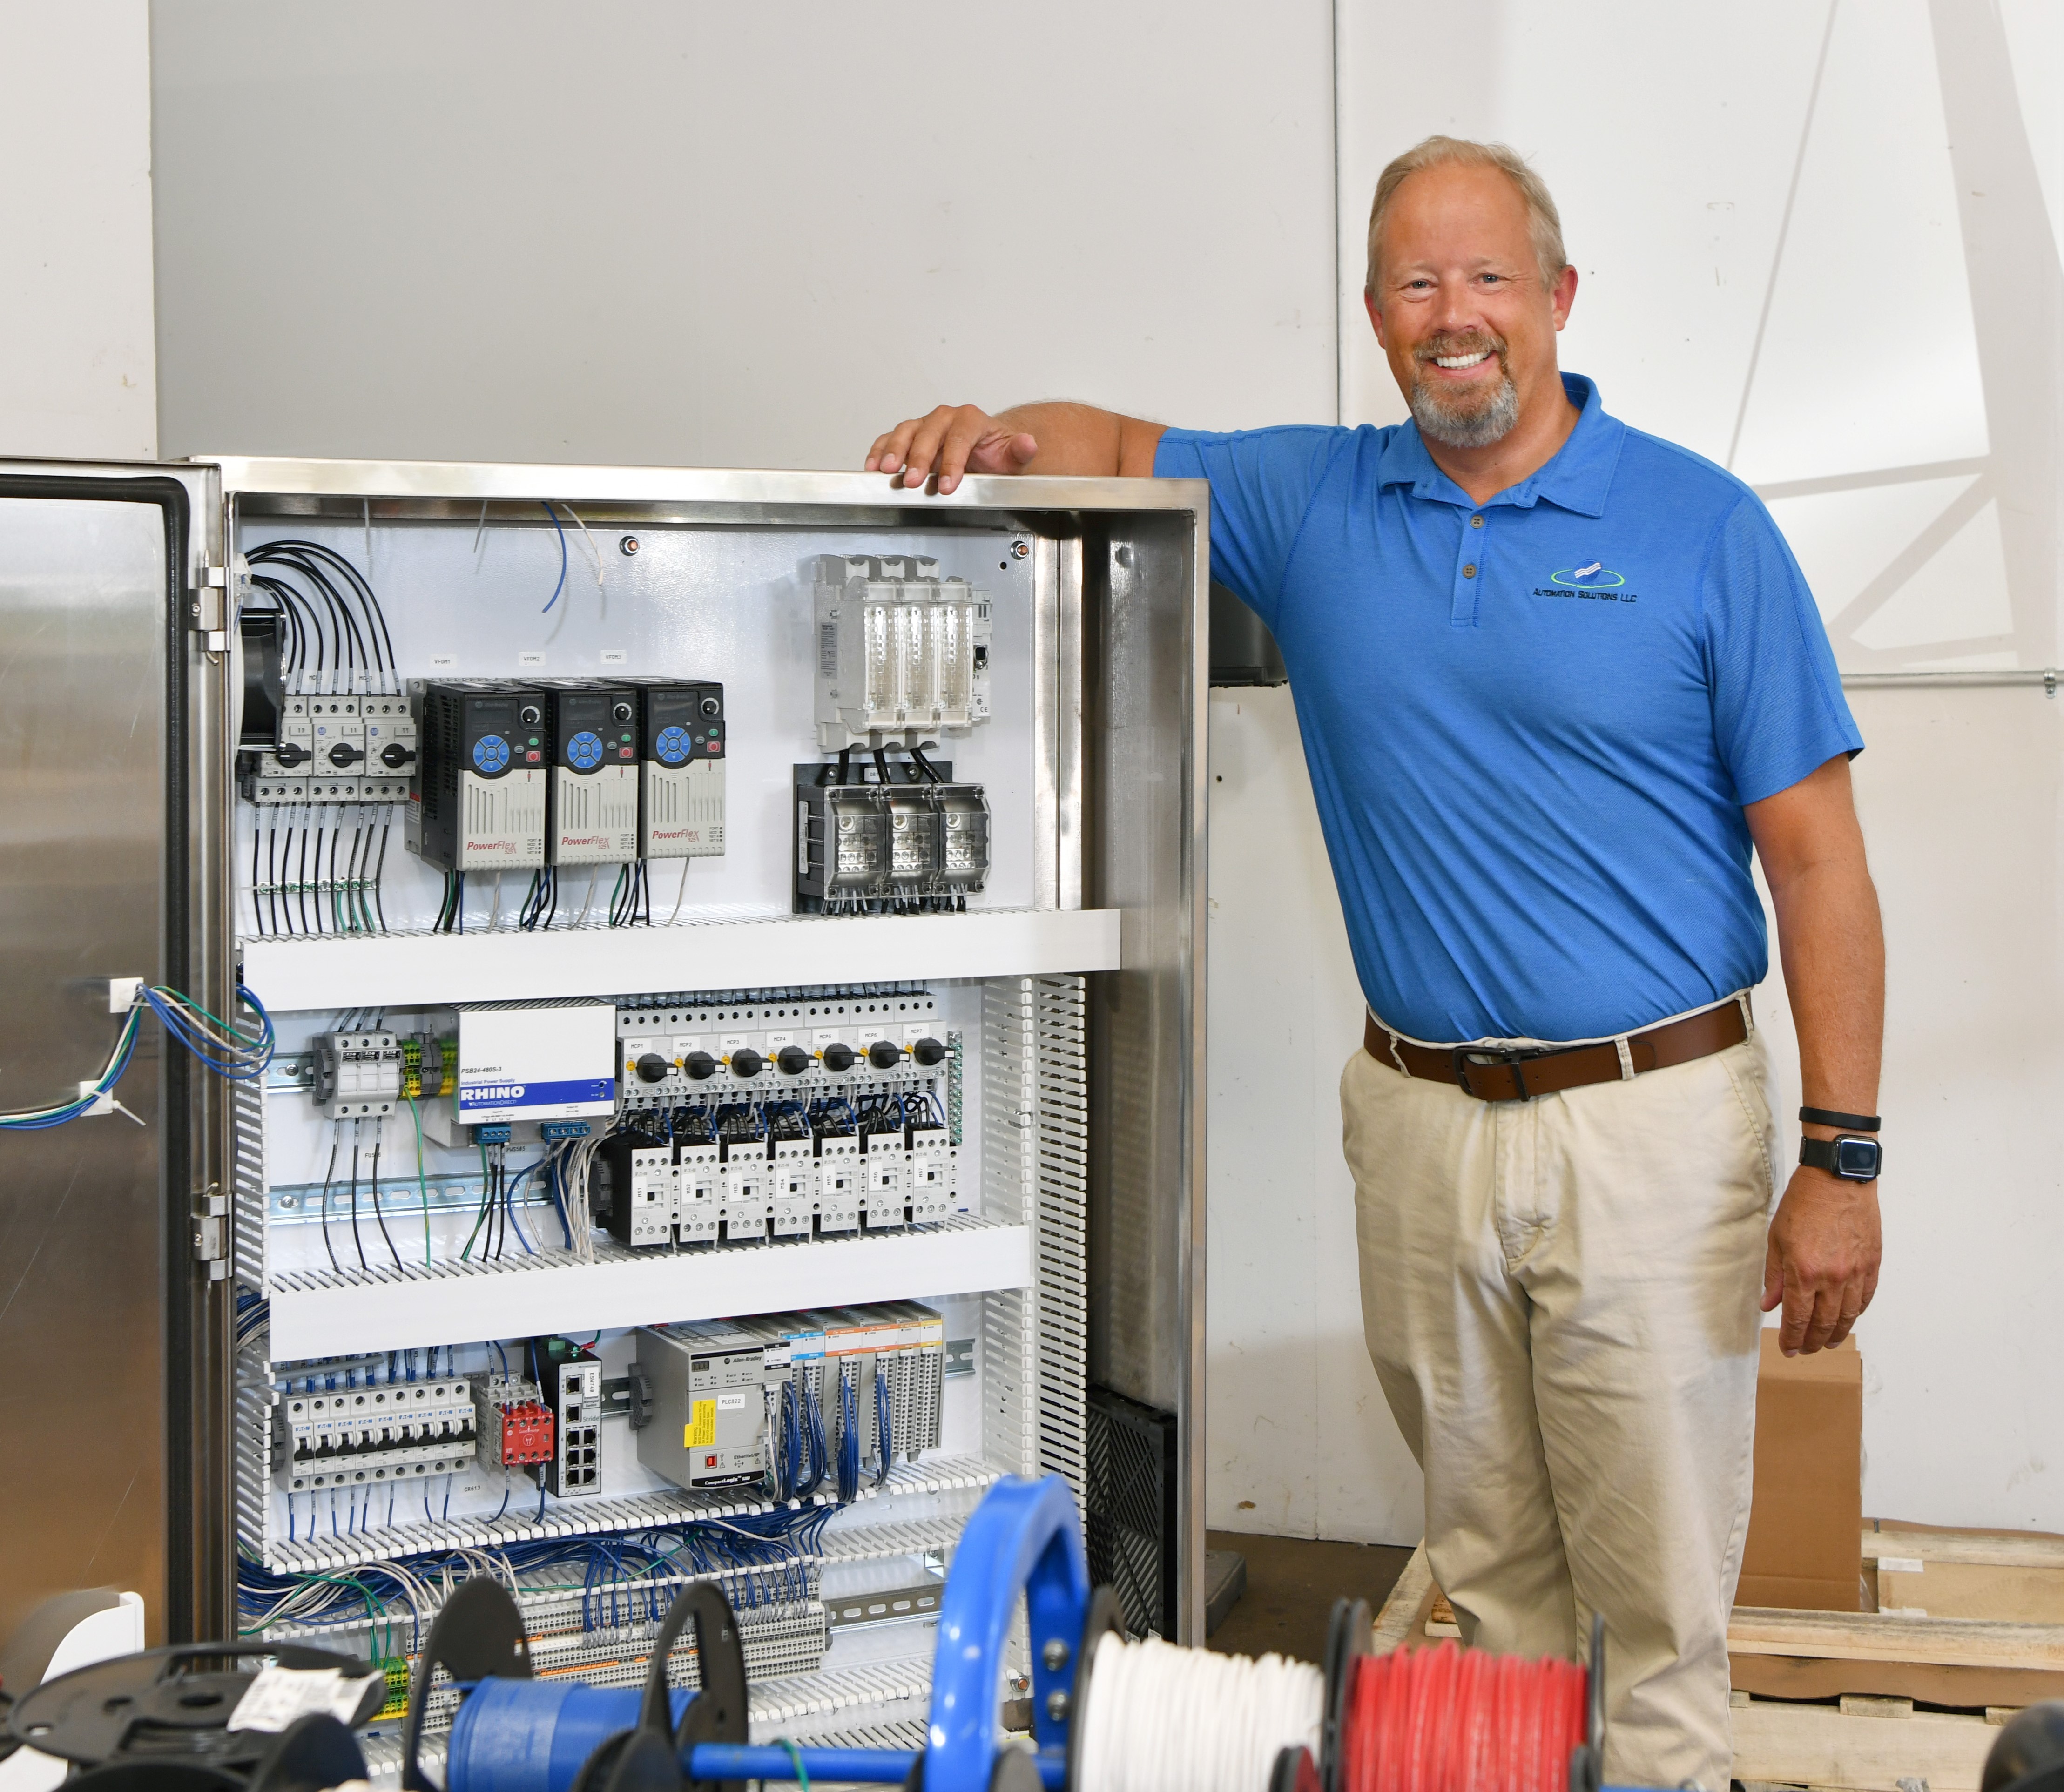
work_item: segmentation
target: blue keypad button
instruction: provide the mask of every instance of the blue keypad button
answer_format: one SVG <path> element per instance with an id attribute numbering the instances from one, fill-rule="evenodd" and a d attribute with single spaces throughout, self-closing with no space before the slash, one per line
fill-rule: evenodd
<path id="1" fill-rule="evenodd" d="M 660 732 L 655 744 L 655 755 L 663 763 L 670 766 L 678 765 L 690 758 L 693 745 L 692 737 L 688 731 L 677 726 L 669 726 Z"/>
<path id="2" fill-rule="evenodd" d="M 483 736 L 476 742 L 473 750 L 473 758 L 478 770 L 485 774 L 491 775 L 498 773 L 507 767 L 510 760 L 510 750 L 508 742 L 499 735 L 490 735 Z"/>
<path id="3" fill-rule="evenodd" d="M 593 769 L 601 763 L 604 749 L 599 735 L 591 731 L 582 731 L 574 735 L 567 742 L 566 751 L 569 763 L 576 768 L 583 771 Z"/>

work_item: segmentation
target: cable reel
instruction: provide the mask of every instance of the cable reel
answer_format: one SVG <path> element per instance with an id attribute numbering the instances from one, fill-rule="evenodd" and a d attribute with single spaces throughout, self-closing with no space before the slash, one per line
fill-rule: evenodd
<path id="1" fill-rule="evenodd" d="M 352 1732 L 376 1715 L 388 1696 L 385 1677 L 366 1662 L 303 1645 L 216 1642 L 159 1648 L 94 1663 L 54 1678 L 22 1695 L 7 1715 L 11 1740 L 80 1768 L 66 1785 L 87 1792 L 309 1792 L 366 1778 L 366 1762 Z M 304 1713 L 278 1731 L 229 1728 L 230 1721 L 259 1674 L 236 1665 L 263 1658 L 289 1669 L 335 1671 L 345 1682 L 363 1681 L 364 1687 L 349 1725 L 324 1712 Z"/>

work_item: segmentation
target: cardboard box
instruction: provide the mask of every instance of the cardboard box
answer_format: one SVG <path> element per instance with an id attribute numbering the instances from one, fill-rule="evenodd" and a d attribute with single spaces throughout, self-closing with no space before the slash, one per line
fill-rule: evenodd
<path id="1" fill-rule="evenodd" d="M 1862 1365 L 1852 1339 L 1834 1349 L 1787 1359 L 1779 1350 L 1776 1328 L 1761 1331 L 1752 1506 L 1736 1601 L 1738 1605 L 1854 1612 L 1860 1608 Z"/>

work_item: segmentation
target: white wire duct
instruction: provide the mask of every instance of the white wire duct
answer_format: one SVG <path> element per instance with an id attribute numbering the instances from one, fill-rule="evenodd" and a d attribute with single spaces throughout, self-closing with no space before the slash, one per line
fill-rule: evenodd
<path id="1" fill-rule="evenodd" d="M 1108 1633 L 1099 1639 L 1092 1657 L 1078 1792 L 1265 1792 L 1276 1756 L 1284 1747 L 1302 1744 L 1317 1756 L 1324 1679 L 1318 1668 L 1272 1653 L 1257 1658 L 1217 1655 L 1149 1638 L 1135 1644 Z"/>

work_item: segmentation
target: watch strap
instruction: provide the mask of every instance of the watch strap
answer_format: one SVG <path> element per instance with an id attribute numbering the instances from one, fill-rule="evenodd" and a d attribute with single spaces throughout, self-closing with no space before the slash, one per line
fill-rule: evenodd
<path id="1" fill-rule="evenodd" d="M 1802 1122 L 1858 1131 L 1875 1133 L 1880 1130 L 1882 1119 L 1878 1116 L 1865 1116 L 1802 1105 L 1797 1116 Z"/>

